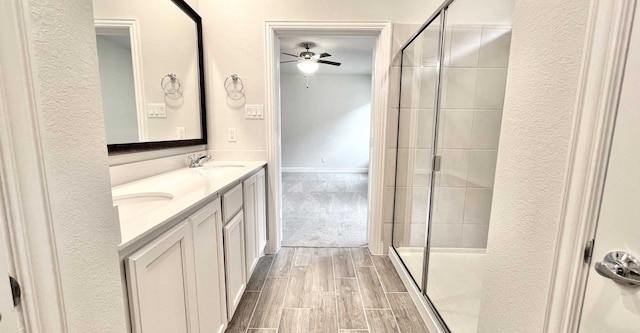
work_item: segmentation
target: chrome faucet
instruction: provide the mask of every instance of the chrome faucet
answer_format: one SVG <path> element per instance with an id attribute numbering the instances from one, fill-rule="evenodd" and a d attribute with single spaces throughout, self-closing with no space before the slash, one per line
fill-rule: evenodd
<path id="1" fill-rule="evenodd" d="M 193 168 L 202 167 L 204 161 L 207 161 L 211 159 L 211 156 L 203 153 L 203 154 L 198 155 L 194 154 L 189 155 L 188 158 L 188 163 L 190 168 Z"/>

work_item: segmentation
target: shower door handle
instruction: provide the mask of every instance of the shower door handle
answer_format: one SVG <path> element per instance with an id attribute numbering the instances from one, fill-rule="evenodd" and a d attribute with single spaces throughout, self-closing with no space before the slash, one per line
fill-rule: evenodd
<path id="1" fill-rule="evenodd" d="M 610 279 L 619 284 L 630 287 L 640 287 L 640 261 L 632 255 L 622 251 L 613 251 L 606 254 L 603 261 L 595 263 L 595 270 L 601 275 Z"/>
<path id="2" fill-rule="evenodd" d="M 435 155 L 433 158 L 432 165 L 432 169 L 435 173 L 436 172 L 440 171 L 441 167 L 441 156 L 439 155 Z"/>

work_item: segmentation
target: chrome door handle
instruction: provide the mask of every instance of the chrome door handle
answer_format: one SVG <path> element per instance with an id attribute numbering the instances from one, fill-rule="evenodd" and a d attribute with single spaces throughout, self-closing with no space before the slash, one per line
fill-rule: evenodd
<path id="1" fill-rule="evenodd" d="M 640 287 L 640 261 L 632 255 L 622 251 L 613 251 L 606 254 L 603 261 L 595 263 L 595 270 L 601 275 L 611 279 L 615 282 L 630 287 Z"/>

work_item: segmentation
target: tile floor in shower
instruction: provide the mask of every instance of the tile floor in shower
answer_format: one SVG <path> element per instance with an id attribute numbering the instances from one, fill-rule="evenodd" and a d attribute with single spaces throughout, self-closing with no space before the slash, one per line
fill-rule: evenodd
<path id="1" fill-rule="evenodd" d="M 357 247 L 366 245 L 367 231 L 368 173 L 329 173 L 283 172 L 282 177 L 283 207 L 282 220 L 283 237 L 282 246 L 327 247 Z"/>
<path id="2" fill-rule="evenodd" d="M 476 332 L 478 322 L 480 307 L 484 261 L 485 255 L 484 250 L 474 249 L 456 249 L 432 248 L 430 256 L 427 294 L 452 332 Z M 421 278 L 423 263 L 423 248 L 401 247 L 396 250 L 413 276 Z"/>

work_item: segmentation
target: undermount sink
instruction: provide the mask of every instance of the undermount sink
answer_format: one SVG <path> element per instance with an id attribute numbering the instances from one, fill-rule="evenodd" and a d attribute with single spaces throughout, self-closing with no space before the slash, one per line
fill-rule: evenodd
<path id="1" fill-rule="evenodd" d="M 134 193 L 130 194 L 118 195 L 113 197 L 113 201 L 114 205 L 126 205 L 135 204 L 148 203 L 156 201 L 171 201 L 174 197 L 172 194 L 163 192 L 146 192 L 144 193 Z"/>

